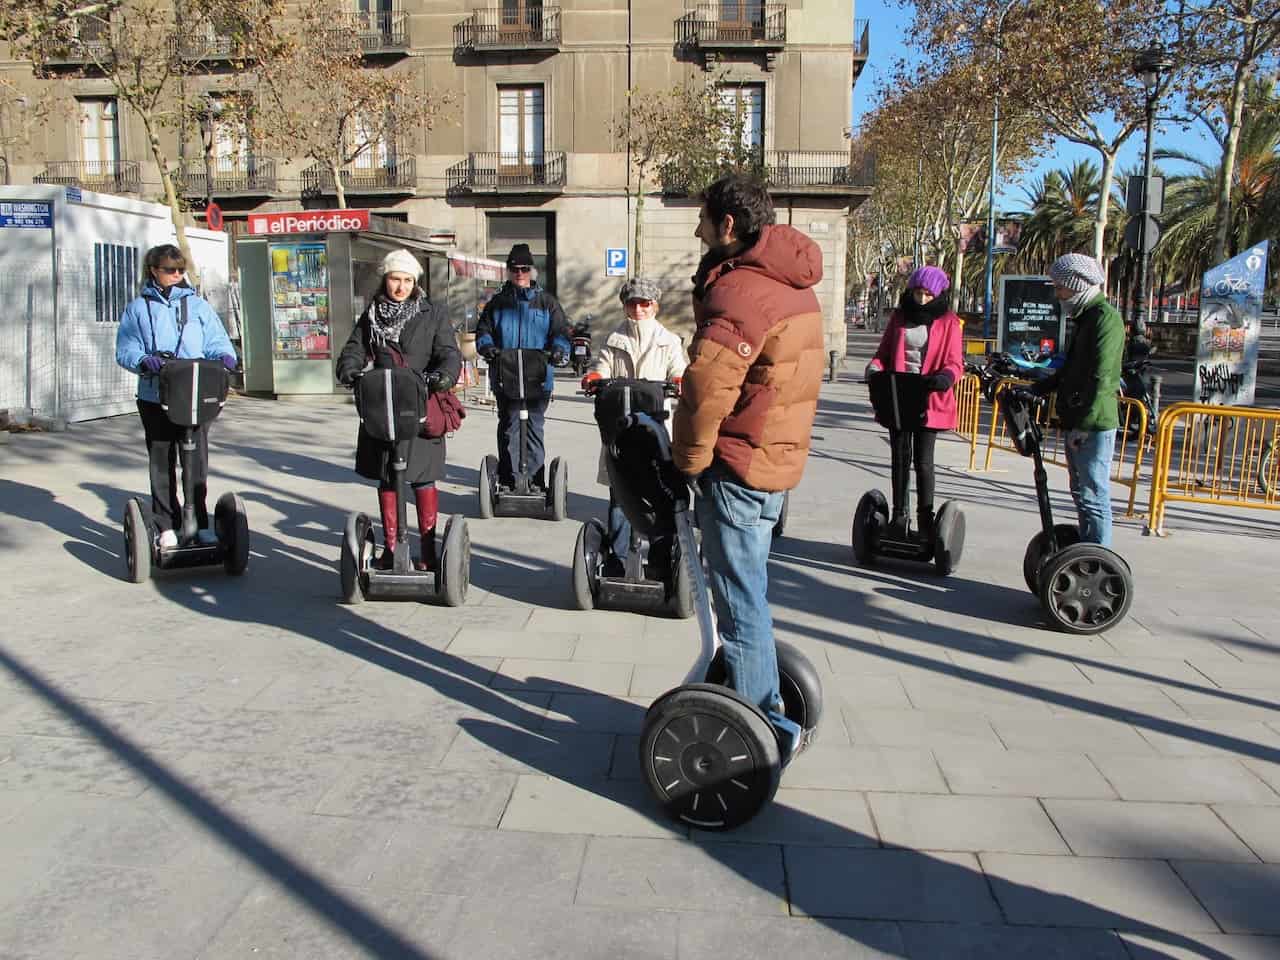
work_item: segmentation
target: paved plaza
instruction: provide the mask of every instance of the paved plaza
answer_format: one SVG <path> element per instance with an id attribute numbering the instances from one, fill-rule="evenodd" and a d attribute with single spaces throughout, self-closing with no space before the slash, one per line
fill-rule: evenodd
<path id="1" fill-rule="evenodd" d="M 474 408 L 452 441 L 441 510 L 471 516 L 473 591 L 459 610 L 414 603 L 339 604 L 338 553 L 346 512 L 376 507 L 374 490 L 351 472 L 356 423 L 350 404 L 233 399 L 212 429 L 210 496 L 238 489 L 248 505 L 254 548 L 248 575 L 230 580 L 217 569 L 162 573 L 142 586 L 124 582 L 120 517 L 127 497 L 146 491 L 146 458 L 136 416 L 77 425 L 69 433 L 13 435 L 0 455 L 0 959 L 133 960 L 386 957 L 443 960 L 819 958 L 1280 958 L 1280 524 L 1270 515 L 1170 509 L 1168 540 L 1142 536 L 1141 521 L 1118 518 L 1115 547 L 1132 563 L 1138 592 L 1130 618 L 1108 635 L 1085 640 L 1046 630 L 1019 568 L 1025 543 L 1038 527 L 1029 462 L 1000 452 L 990 473 L 966 474 L 967 448 L 953 438 L 938 445 L 940 495 L 962 501 L 969 524 L 963 565 L 948 580 L 909 565 L 852 566 L 849 521 L 862 490 L 889 482 L 886 434 L 871 421 L 865 389 L 848 376 L 824 387 L 811 460 L 769 569 L 778 636 L 800 646 L 819 668 L 827 701 L 818 743 L 787 770 L 775 804 L 748 826 L 726 836 L 693 832 L 661 819 L 638 776 L 637 735 L 648 702 L 681 679 L 697 648 L 694 622 L 571 608 L 570 564 L 579 522 L 604 513 L 607 493 L 594 483 L 598 438 L 587 403 L 564 378 L 548 418 L 548 440 L 570 464 L 570 522 L 475 519 L 477 465 L 493 445 L 494 415 Z M 1065 472 L 1049 467 L 1057 506 L 1065 512 Z"/>

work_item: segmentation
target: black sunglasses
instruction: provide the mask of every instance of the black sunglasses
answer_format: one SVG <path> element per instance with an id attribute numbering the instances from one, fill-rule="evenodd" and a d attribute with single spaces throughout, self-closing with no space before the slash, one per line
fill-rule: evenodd
<path id="1" fill-rule="evenodd" d="M 518 265 L 509 267 L 512 272 L 519 273 L 530 273 L 533 268 L 527 265 Z"/>

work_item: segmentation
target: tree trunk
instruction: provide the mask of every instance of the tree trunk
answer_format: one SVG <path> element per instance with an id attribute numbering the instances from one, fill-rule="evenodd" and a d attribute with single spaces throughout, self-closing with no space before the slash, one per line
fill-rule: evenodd
<path id="1" fill-rule="evenodd" d="M 1110 190 L 1113 182 L 1117 151 L 1115 147 L 1109 149 L 1099 146 L 1097 148 L 1102 157 L 1102 165 L 1099 196 L 1095 213 L 1093 246 L 1092 255 L 1102 265 L 1104 277 L 1107 271 L 1107 261 L 1105 255 L 1105 234 L 1109 219 Z"/>
<path id="2" fill-rule="evenodd" d="M 643 232 L 643 222 L 645 195 L 644 190 L 644 177 L 640 175 L 637 182 L 635 211 L 634 246 L 631 271 L 633 276 L 641 276 Z"/>
<path id="3" fill-rule="evenodd" d="M 337 205 L 338 209 L 346 209 L 347 205 L 344 185 L 342 181 L 340 168 L 335 164 L 331 162 L 328 165 L 334 181 L 334 186 Z"/>
<path id="4" fill-rule="evenodd" d="M 1225 261 L 1231 220 L 1231 189 L 1233 185 L 1247 82 L 1251 71 L 1251 64 L 1243 63 L 1238 66 L 1231 92 L 1228 110 L 1228 123 L 1219 174 L 1214 230 L 1215 235 L 1213 265 Z"/>
<path id="5" fill-rule="evenodd" d="M 143 113 L 142 118 L 153 157 L 159 169 L 166 203 L 169 208 L 178 246 L 186 261 L 188 278 L 197 289 L 200 285 L 200 277 L 198 267 L 190 249 L 186 234 L 185 216 L 182 210 L 167 157 L 151 125 L 149 116 Z"/>

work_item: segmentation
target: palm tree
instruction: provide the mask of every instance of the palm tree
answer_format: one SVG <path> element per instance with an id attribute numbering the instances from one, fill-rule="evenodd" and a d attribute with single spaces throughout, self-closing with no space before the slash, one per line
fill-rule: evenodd
<path id="1" fill-rule="evenodd" d="M 1086 251 L 1092 249 L 1095 215 L 1101 184 L 1100 170 L 1097 165 L 1085 158 L 1073 164 L 1070 168 L 1049 172 L 1024 190 L 1028 198 L 1032 212 L 1023 228 L 1022 243 L 1018 258 L 1019 268 L 1041 272 L 1058 256 L 1064 253 Z M 1110 199 L 1109 224 L 1105 246 L 1108 251 L 1114 250 L 1117 222 L 1123 207 L 1113 195 Z"/>

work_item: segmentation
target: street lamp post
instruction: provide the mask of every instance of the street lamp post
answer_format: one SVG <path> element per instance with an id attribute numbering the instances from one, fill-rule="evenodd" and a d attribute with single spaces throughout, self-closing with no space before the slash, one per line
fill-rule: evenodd
<path id="1" fill-rule="evenodd" d="M 991 339 L 993 292 L 993 276 L 995 233 L 995 217 L 998 135 L 1000 114 L 999 77 L 1003 23 L 1008 12 L 1020 0 L 1006 0 L 1001 9 L 997 21 L 995 35 L 995 58 L 992 82 L 993 96 L 993 110 L 989 172 L 989 201 L 985 269 L 985 293 L 983 335 L 984 339 Z"/>
<path id="2" fill-rule="evenodd" d="M 1133 71 L 1142 82 L 1145 93 L 1145 149 L 1141 212 L 1138 232 L 1138 252 L 1139 258 L 1136 290 L 1131 307 L 1131 320 L 1138 320 L 1146 306 L 1150 255 L 1148 229 L 1151 199 L 1151 185 L 1153 173 L 1153 133 L 1155 106 L 1159 97 L 1161 76 L 1173 66 L 1160 43 L 1153 42 L 1134 59 Z"/>
<path id="3" fill-rule="evenodd" d="M 221 112 L 220 106 L 213 100 L 205 98 L 198 109 L 197 118 L 201 135 L 204 169 L 206 177 L 206 201 L 208 205 L 214 202 L 213 191 L 213 180 L 212 167 L 214 139 L 214 122 Z"/>

